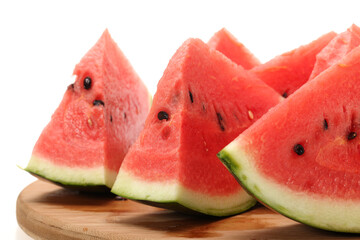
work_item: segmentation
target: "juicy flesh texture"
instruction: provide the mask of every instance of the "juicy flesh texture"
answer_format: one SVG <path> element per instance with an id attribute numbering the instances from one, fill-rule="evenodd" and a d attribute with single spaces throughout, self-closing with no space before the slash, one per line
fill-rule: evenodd
<path id="1" fill-rule="evenodd" d="M 221 52 L 231 60 L 237 64 L 242 66 L 245 69 L 250 69 L 261 64 L 259 60 L 241 43 L 228 31 L 224 28 L 219 31 L 209 40 L 208 45 L 213 48 Z"/>
<path id="2" fill-rule="evenodd" d="M 104 162 L 104 145 L 105 131 L 103 110 L 99 107 L 92 107 L 86 100 L 79 98 L 79 94 L 75 93 L 73 88 L 69 88 L 66 93 L 59 107 L 53 115 L 51 121 L 43 131 L 36 144 L 33 151 L 34 155 L 44 158 L 60 166 L 73 166 L 90 168 L 102 166 Z"/>
<path id="3" fill-rule="evenodd" d="M 341 199 L 360 199 L 360 115 L 358 105 L 360 97 L 360 48 L 358 47 L 337 64 L 333 66 L 291 96 L 285 101 L 277 106 L 241 135 L 240 148 L 253 159 L 258 170 L 268 178 L 298 192 L 304 192 Z M 296 144 L 301 144 L 304 148 L 305 152 L 301 155 L 296 154 L 293 149 Z M 349 137 L 353 132 L 358 135 L 354 138 Z M 324 119 L 328 124 L 325 128 Z"/>
<path id="4" fill-rule="evenodd" d="M 142 128 L 149 108 L 149 96 L 146 88 L 143 84 L 138 76 L 134 71 L 129 62 L 113 40 L 106 30 L 102 37 L 94 47 L 89 52 L 75 68 L 74 74 L 86 76 L 83 74 L 96 71 L 97 75 L 95 81 L 103 82 L 103 86 L 99 90 L 96 85 L 88 92 L 94 96 L 89 101 L 93 101 L 96 96 L 98 90 L 103 92 L 105 123 L 106 135 L 104 147 L 105 157 L 105 168 L 111 171 L 117 172 L 127 151 L 131 145 L 136 139 Z"/>
<path id="5" fill-rule="evenodd" d="M 201 41 L 196 39 L 190 39 L 183 44 L 172 58 L 159 83 L 149 115 L 146 121 L 144 129 L 124 160 L 123 165 L 120 171 L 129 171 L 145 181 L 176 181 L 185 187 L 201 193 L 212 195 L 222 195 L 231 194 L 242 190 L 237 182 L 216 157 L 216 153 L 240 133 L 254 122 L 270 108 L 278 103 L 282 99 L 275 91 L 215 50 L 211 49 Z M 168 113 L 169 119 L 158 120 L 158 114 L 161 110 Z M 251 110 L 251 117 L 248 116 Z"/>
<path id="6" fill-rule="evenodd" d="M 158 82 L 158 90 L 154 97 L 150 112 L 145 122 L 145 126 L 136 142 L 133 145 L 125 158 L 121 169 L 129 169 L 134 175 L 147 181 L 165 181 L 177 179 L 179 175 L 179 157 L 180 135 L 176 134 L 181 126 L 181 118 L 182 112 L 180 104 L 183 100 L 181 80 L 182 76 L 181 71 L 171 71 L 165 70 L 163 78 L 170 80 Z M 161 110 L 165 112 L 169 115 L 169 120 L 158 120 L 158 114 Z M 173 63 L 181 68 L 181 62 L 178 61 Z M 157 92 L 161 91 L 161 95 Z"/>
<path id="7" fill-rule="evenodd" d="M 307 82 L 315 64 L 316 56 L 337 34 L 333 32 L 331 32 L 322 36 L 316 40 L 308 44 L 276 57 L 268 62 L 253 68 L 251 70 L 254 74 L 280 94 L 289 96 L 305 83 Z"/>
<path id="8" fill-rule="evenodd" d="M 130 64 L 106 30 L 98 41 L 82 59 L 73 72 L 77 77 L 74 83 L 69 86 L 60 105 L 54 114 L 50 122 L 41 135 L 34 149 L 33 154 L 42 156 L 57 164 L 72 167 L 86 167 L 103 166 L 110 171 L 117 172 L 126 153 L 139 134 L 144 124 L 149 107 L 149 95 L 146 88 L 132 68 Z M 91 78 L 91 85 L 87 90 L 84 86 L 84 79 L 87 77 Z M 94 105 L 94 100 L 100 100 L 103 104 Z"/>
<path id="9" fill-rule="evenodd" d="M 339 61 L 348 53 L 360 44 L 360 28 L 354 24 L 345 32 L 339 34 L 333 39 L 330 42 L 327 46 L 322 49 L 320 53 L 316 56 L 316 60 L 314 68 L 309 79 L 313 79 L 323 71 Z"/>

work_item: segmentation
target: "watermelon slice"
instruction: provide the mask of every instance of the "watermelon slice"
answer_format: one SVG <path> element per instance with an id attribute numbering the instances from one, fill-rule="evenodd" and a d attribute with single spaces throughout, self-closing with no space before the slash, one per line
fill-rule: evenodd
<path id="1" fill-rule="evenodd" d="M 330 41 L 330 42 L 327 46 L 323 48 L 319 54 L 317 54 L 314 68 L 310 76 L 309 80 L 314 78 L 323 71 L 339 61 L 354 48 L 360 45 L 360 28 L 354 24 L 346 31 L 340 34 Z"/>
<path id="2" fill-rule="evenodd" d="M 219 31 L 209 40 L 208 45 L 212 48 L 216 49 L 222 53 L 234 62 L 246 69 L 250 69 L 256 66 L 260 65 L 260 61 L 241 43 L 228 31 L 224 28 Z"/>
<path id="3" fill-rule="evenodd" d="M 307 82 L 312 71 L 316 60 L 316 56 L 337 34 L 333 32 L 331 32 L 322 36 L 316 40 L 308 44 L 276 57 L 268 62 L 253 68 L 250 71 L 278 92 L 284 97 L 291 95 L 294 92 L 306 82 Z"/>
<path id="4" fill-rule="evenodd" d="M 276 106 L 221 151 L 219 155 L 223 162 L 245 188 L 259 200 L 271 208 L 297 221 L 319 228 L 335 231 L 360 233 L 360 137 L 360 114 L 359 110 L 360 92 L 360 47 L 357 47 L 342 60 L 302 87 L 285 101 Z"/>
<path id="5" fill-rule="evenodd" d="M 53 115 L 49 123 L 41 134 L 35 146 L 29 163 L 25 170 L 49 180 L 68 186 L 112 186 L 121 163 L 131 144 L 135 141 L 143 126 L 150 107 L 149 95 L 146 88 L 132 68 L 130 64 L 106 30 L 101 37 L 75 68 L 74 73 L 77 77 L 74 83 L 69 86 L 58 108 Z"/>
<path id="6" fill-rule="evenodd" d="M 148 204 L 188 212 L 195 212 L 218 216 L 224 216 L 238 213 L 247 209 L 255 204 L 254 199 L 248 196 L 217 158 L 216 153 L 261 116 L 270 108 L 281 101 L 282 97 L 264 83 L 217 51 L 210 48 L 199 39 L 189 39 L 180 47 L 170 61 L 159 83 L 149 115 L 146 120 L 145 127 L 125 158 L 111 192 L 127 198 L 143 201 Z"/>

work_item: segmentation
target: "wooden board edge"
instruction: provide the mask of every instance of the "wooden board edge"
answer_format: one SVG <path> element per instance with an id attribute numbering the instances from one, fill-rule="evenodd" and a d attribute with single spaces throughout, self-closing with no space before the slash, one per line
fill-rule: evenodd
<path id="1" fill-rule="evenodd" d="M 46 239 L 53 240 L 51 239 L 64 240 L 80 240 L 87 239 L 96 240 L 103 239 L 95 236 L 85 235 L 74 231 L 62 229 L 53 224 L 46 223 L 35 217 L 36 215 L 34 211 L 26 205 L 28 204 L 23 201 L 21 195 L 24 193 L 20 193 L 17 199 L 16 206 L 16 216 L 19 227 L 27 234 L 32 238 L 37 239 L 42 239 L 40 240 Z M 54 221 L 58 220 L 52 219 Z"/>

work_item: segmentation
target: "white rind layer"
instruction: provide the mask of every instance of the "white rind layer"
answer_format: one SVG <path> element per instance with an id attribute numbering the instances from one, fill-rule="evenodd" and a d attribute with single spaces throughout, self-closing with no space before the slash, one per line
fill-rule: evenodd
<path id="1" fill-rule="evenodd" d="M 212 196 L 194 191 L 184 187 L 175 180 L 173 181 L 162 181 L 154 182 L 141 179 L 122 169 L 121 169 L 117 178 L 111 191 L 116 194 L 129 199 L 159 203 L 177 203 L 191 210 L 209 215 L 218 216 L 227 216 L 239 213 L 247 210 L 256 204 L 256 200 L 249 196 L 246 192 L 242 190 L 234 194 L 226 196 Z"/>
<path id="2" fill-rule="evenodd" d="M 33 154 L 25 170 L 45 178 L 52 181 L 60 183 L 64 185 L 87 186 L 102 185 L 106 185 L 104 174 L 105 171 L 103 166 L 91 168 L 68 167 L 54 164 L 50 161 L 44 158 L 37 156 Z"/>
<path id="3" fill-rule="evenodd" d="M 278 183 L 259 172 L 255 165 L 255 160 L 251 158 L 251 153 L 244 152 L 241 148 L 241 140 L 237 139 L 224 148 L 219 155 L 222 159 L 224 163 L 237 178 L 246 189 L 260 201 L 276 211 L 288 217 L 300 222 L 322 229 L 341 232 L 345 232 L 360 233 L 360 201 L 349 199 L 335 199 L 328 196 L 295 191 L 282 184 Z"/>
<path id="4" fill-rule="evenodd" d="M 110 170 L 105 168 L 105 185 L 110 189 L 111 189 L 116 179 L 118 172 L 116 171 Z"/>

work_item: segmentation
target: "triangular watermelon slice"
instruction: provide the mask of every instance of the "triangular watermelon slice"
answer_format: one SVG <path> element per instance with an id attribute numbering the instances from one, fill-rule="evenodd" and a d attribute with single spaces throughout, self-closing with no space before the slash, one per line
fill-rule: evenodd
<path id="1" fill-rule="evenodd" d="M 324 35 L 310 43 L 276 57 L 269 61 L 250 70 L 253 73 L 259 78 L 283 96 L 286 97 L 290 95 L 305 83 L 307 82 L 312 71 L 316 60 L 316 56 L 337 34 L 333 32 Z"/>
<path id="2" fill-rule="evenodd" d="M 309 80 L 314 78 L 323 71 L 339 61 L 354 48 L 360 45 L 360 28 L 354 24 L 346 31 L 337 35 L 336 37 L 331 40 L 329 44 L 325 47 L 318 53 L 316 57 L 316 61 L 312 72 L 309 78 Z"/>
<path id="3" fill-rule="evenodd" d="M 250 69 L 261 64 L 259 60 L 240 42 L 227 30 L 224 28 L 214 34 L 214 36 L 209 40 L 208 45 L 212 48 L 216 49 L 222 53 L 230 59 L 237 64 L 242 66 L 245 69 Z"/>
<path id="4" fill-rule="evenodd" d="M 147 89 L 133 69 L 130 64 L 106 30 L 101 37 L 75 68 L 74 73 L 76 77 L 75 83 L 71 84 L 66 91 L 62 101 L 46 127 L 41 134 L 33 150 L 32 157 L 25 170 L 54 182 L 67 186 L 112 186 L 118 170 L 127 151 L 142 129 L 150 106 L 150 98 Z"/>
<path id="5" fill-rule="evenodd" d="M 216 216 L 224 216 L 238 213 L 248 209 L 255 204 L 254 200 L 246 194 L 233 177 L 215 156 L 217 152 L 271 108 L 281 101 L 282 97 L 272 89 L 239 66 L 214 49 L 211 49 L 199 39 L 189 39 L 180 47 L 170 61 L 159 83 L 149 115 L 146 120 L 145 127 L 125 158 L 116 181 L 111 192 L 124 197 L 145 202 L 151 205 L 173 208 L 182 211 L 193 211 Z"/>
<path id="6" fill-rule="evenodd" d="M 319 228 L 335 231 L 360 233 L 360 113 L 359 109 L 360 93 L 360 47 L 356 47 L 337 64 L 332 66 L 302 87 L 286 100 L 275 107 L 220 152 L 219 157 L 244 187 L 259 200 L 271 208 L 297 221 Z"/>

